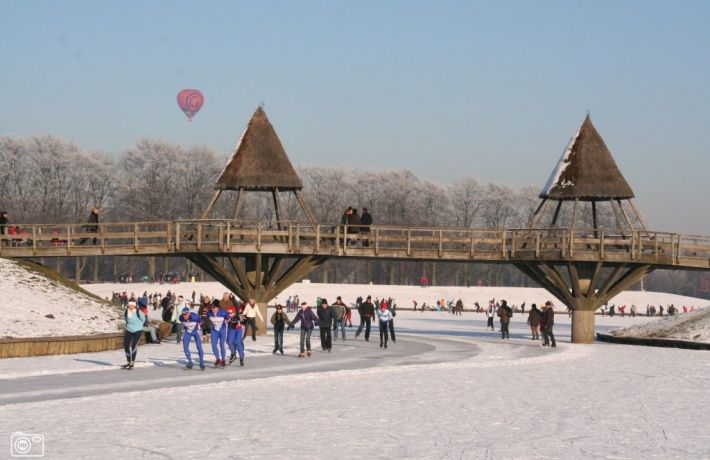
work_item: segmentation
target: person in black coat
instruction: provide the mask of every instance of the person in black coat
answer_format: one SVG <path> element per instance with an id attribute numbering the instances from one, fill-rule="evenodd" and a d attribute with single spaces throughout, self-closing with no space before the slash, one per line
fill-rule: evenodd
<path id="1" fill-rule="evenodd" d="M 96 207 L 94 207 L 91 212 L 88 219 L 88 225 L 85 227 L 87 232 L 92 233 L 98 233 L 99 229 L 99 209 Z M 84 244 L 89 238 L 82 238 L 79 242 L 79 244 Z M 93 239 L 93 245 L 97 244 L 97 239 L 95 236 Z"/>
<path id="2" fill-rule="evenodd" d="M 317 314 L 319 321 L 320 336 L 322 349 L 325 351 L 330 352 L 332 348 L 332 330 L 331 330 L 334 319 L 334 311 L 330 308 L 326 299 L 322 299 L 320 305 L 317 310 Z"/>
<path id="3" fill-rule="evenodd" d="M 5 235 L 7 234 L 7 225 L 9 222 L 8 215 L 7 211 L 3 211 L 1 212 L 0 213 L 0 234 Z M 6 244 L 4 240 L 3 240 L 2 244 L 4 245 Z"/>
<path id="4" fill-rule="evenodd" d="M 366 301 L 359 304 L 358 307 L 358 311 L 360 315 L 360 325 L 355 335 L 356 340 L 365 327 L 365 340 L 369 342 L 371 323 L 375 316 L 375 309 L 370 296 L 368 295 Z"/>
<path id="5" fill-rule="evenodd" d="M 369 247 L 369 239 L 366 237 L 369 236 L 370 230 L 370 226 L 372 225 L 373 221 L 372 217 L 368 210 L 368 208 L 364 207 L 360 220 L 361 225 L 360 230 L 363 235 L 363 246 Z"/>

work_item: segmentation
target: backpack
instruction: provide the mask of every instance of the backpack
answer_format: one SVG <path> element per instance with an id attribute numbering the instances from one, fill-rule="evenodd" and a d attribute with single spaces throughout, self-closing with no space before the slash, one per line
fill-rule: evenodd
<path id="1" fill-rule="evenodd" d="M 511 307 L 507 306 L 505 307 L 508 313 L 510 318 L 514 317 L 513 316 L 513 311 Z"/>

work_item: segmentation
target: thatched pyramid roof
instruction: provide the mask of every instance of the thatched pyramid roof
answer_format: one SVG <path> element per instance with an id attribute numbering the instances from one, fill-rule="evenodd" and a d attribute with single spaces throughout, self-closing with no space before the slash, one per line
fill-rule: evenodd
<path id="1" fill-rule="evenodd" d="M 572 138 L 546 184 L 541 191 L 539 197 L 557 200 L 572 200 L 576 198 L 587 201 L 596 200 L 621 199 L 629 199 L 634 197 L 633 192 L 618 168 L 609 150 L 587 115 L 581 126 Z"/>
<path id="2" fill-rule="evenodd" d="M 269 121 L 263 109 L 259 106 L 254 113 L 247 127 L 236 146 L 232 155 L 216 183 L 214 188 L 224 190 L 236 190 L 240 188 L 247 190 L 272 190 L 276 187 L 280 190 L 287 190 L 302 189 L 303 185 L 296 173 L 273 127 Z"/>

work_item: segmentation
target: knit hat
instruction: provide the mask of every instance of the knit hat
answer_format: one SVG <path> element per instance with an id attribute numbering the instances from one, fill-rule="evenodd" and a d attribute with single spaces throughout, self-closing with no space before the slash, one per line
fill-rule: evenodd
<path id="1" fill-rule="evenodd" d="M 218 299 L 214 299 L 211 304 L 212 307 L 220 307 L 220 301 Z"/>
<path id="2" fill-rule="evenodd" d="M 183 315 L 184 313 L 188 313 L 190 312 L 190 308 L 186 307 L 185 306 L 182 310 Z"/>

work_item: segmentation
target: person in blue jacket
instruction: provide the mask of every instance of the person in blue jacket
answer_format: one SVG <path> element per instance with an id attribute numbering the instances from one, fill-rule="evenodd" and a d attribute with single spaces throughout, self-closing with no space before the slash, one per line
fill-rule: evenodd
<path id="1" fill-rule="evenodd" d="M 183 347 L 187 362 L 186 369 L 192 369 L 193 365 L 190 350 L 190 342 L 193 337 L 195 340 L 199 357 L 200 369 L 205 370 L 204 358 L 204 354 L 202 346 L 201 318 L 198 314 L 191 312 L 189 307 L 183 308 L 180 320 L 183 325 Z"/>
<path id="2" fill-rule="evenodd" d="M 145 320 L 144 314 L 138 310 L 136 302 L 130 300 L 124 313 L 124 319 L 126 324 L 126 328 L 124 338 L 124 347 L 127 363 L 121 367 L 128 370 L 133 369 L 135 360 L 137 355 L 137 347 L 143 331 L 143 327 Z"/>
<path id="3" fill-rule="evenodd" d="M 228 315 L 226 311 L 220 309 L 220 305 L 219 301 L 215 299 L 212 304 L 208 315 L 211 325 L 210 338 L 213 352 L 216 358 L 214 366 L 223 368 L 226 366 L 225 355 L 225 343 L 227 336 L 227 325 Z"/>

